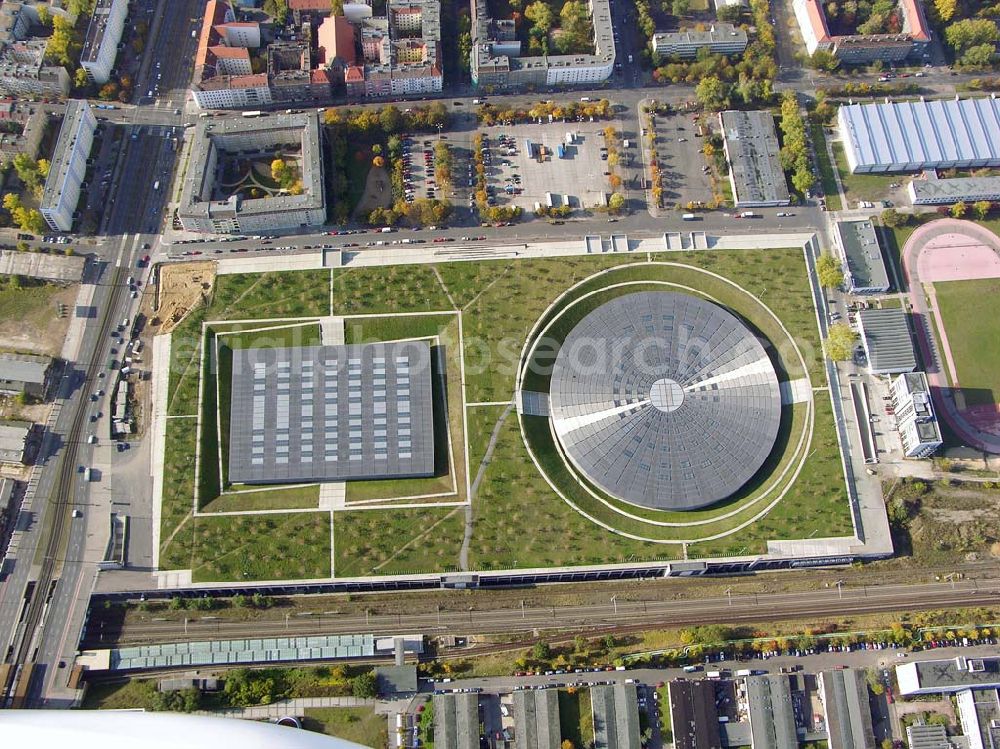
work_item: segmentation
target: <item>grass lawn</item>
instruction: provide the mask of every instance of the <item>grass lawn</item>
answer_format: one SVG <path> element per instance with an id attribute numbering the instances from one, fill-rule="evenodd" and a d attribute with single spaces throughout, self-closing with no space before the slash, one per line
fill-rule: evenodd
<path id="1" fill-rule="evenodd" d="M 196 517 L 193 561 L 192 559 L 193 581 L 291 579 L 330 577 L 330 517 L 328 512 L 294 513 L 285 514 L 208 517 Z"/>
<path id="2" fill-rule="evenodd" d="M 442 571 L 457 571 L 465 519 L 464 508 L 444 507 L 429 507 L 420 509 L 400 509 L 335 512 L 334 517 L 335 570 L 337 577 L 418 573 L 429 570 Z"/>
<path id="3" fill-rule="evenodd" d="M 997 346 L 996 321 L 1000 316 L 1000 279 L 936 282 L 934 286 L 962 392 L 968 405 L 995 404 L 1000 393 L 1000 346 Z"/>
<path id="4" fill-rule="evenodd" d="M 587 747 L 592 745 L 594 738 L 593 716 L 591 698 L 589 689 L 578 689 L 572 692 L 561 688 L 558 693 L 559 714 L 561 738 L 572 742 L 574 747 Z"/>
<path id="5" fill-rule="evenodd" d="M 827 149 L 824 129 L 821 124 L 812 124 L 811 129 L 812 139 L 820 172 L 821 182 L 825 196 L 828 210 L 833 211 L 839 211 L 843 208 L 833 167 Z"/>
<path id="6" fill-rule="evenodd" d="M 386 716 L 375 713 L 374 709 L 369 707 L 343 708 L 306 708 L 304 712 L 303 728 L 367 746 L 376 748 L 388 745 L 388 726 Z"/>
<path id="7" fill-rule="evenodd" d="M 130 679 L 117 682 L 102 682 L 89 684 L 85 692 L 83 709 L 106 709 L 111 710 L 134 709 L 152 709 L 157 691 L 155 681 L 149 680 Z"/>
<path id="8" fill-rule="evenodd" d="M 525 336 L 561 292 L 601 270 L 616 269 L 581 286 L 576 295 L 617 282 L 655 279 L 689 287 L 719 300 L 777 346 L 769 352 L 783 378 L 809 376 L 815 386 L 824 383 L 819 336 L 801 249 L 759 251 L 674 253 L 651 265 L 629 256 L 571 257 L 535 260 L 470 262 L 329 271 L 306 271 L 220 278 L 209 306 L 181 325 L 185 337 L 200 329 L 200 320 L 328 314 L 331 277 L 334 314 L 357 315 L 462 309 L 467 402 L 510 400 Z M 539 475 L 525 447 L 516 413 L 502 423 L 494 452 L 473 503 L 473 527 L 469 549 L 471 569 L 500 569 L 676 559 L 682 555 L 680 544 L 639 541 L 606 530 L 561 499 Z M 168 426 L 168 455 L 180 476 L 167 475 L 163 514 L 164 568 L 194 568 L 196 580 L 325 576 L 329 574 L 329 515 L 318 513 L 188 519 L 194 488 L 185 461 L 193 452 L 193 419 L 174 419 Z M 337 577 L 456 570 L 465 528 L 465 508 L 430 507 L 337 511 L 333 520 L 335 568 Z M 816 431 L 800 476 L 790 491 L 767 516 L 734 536 L 690 545 L 691 558 L 764 549 L 767 539 L 837 536 L 851 531 L 829 401 L 820 396 L 815 403 Z M 347 341 L 439 335 L 445 354 L 448 417 L 455 449 L 456 482 L 464 493 L 465 476 L 458 324 L 456 316 L 427 314 L 406 318 L 355 318 L 347 321 Z M 768 500 L 749 506 L 706 511 L 707 524 L 685 528 L 657 525 L 640 510 L 630 520 L 591 497 L 586 511 L 622 530 L 658 540 L 696 540 L 731 528 L 762 510 Z M 173 351 L 172 406 L 179 413 L 195 413 L 199 348 L 189 345 Z M 470 469 L 474 478 L 503 406 L 468 408 Z M 245 494 L 246 506 L 292 508 L 313 500 L 314 487 Z M 355 482 L 349 486 L 348 501 L 436 492 L 407 490 L 410 482 Z M 787 409 L 787 450 L 781 445 L 772 461 L 776 471 L 791 463 L 808 410 L 802 405 Z M 805 370 L 786 344 L 785 333 L 761 304 L 761 298 L 779 317 L 805 355 Z M 566 468 L 550 449 L 539 449 L 539 457 L 553 473 Z M 208 504 L 210 510 L 229 509 L 242 500 L 223 496 Z M 547 421 L 528 418 L 527 428 L 534 436 L 547 433 Z M 738 281 L 745 292 L 699 269 Z M 749 486 L 745 493 L 761 495 L 763 487 Z"/>
<path id="9" fill-rule="evenodd" d="M 855 207 L 858 200 L 879 201 L 887 197 L 890 184 L 899 181 L 898 175 L 863 174 L 851 174 L 843 144 L 839 142 L 833 142 L 832 147 L 836 165 L 848 204 L 845 208 Z"/>
<path id="10" fill-rule="evenodd" d="M 240 491 L 236 493 L 225 493 L 210 500 L 200 508 L 202 512 L 250 511 L 280 509 L 310 509 L 318 507 L 319 497 L 319 486 L 315 484 L 278 489 L 269 489 L 258 491 Z"/>
<path id="11" fill-rule="evenodd" d="M 657 704 L 659 715 L 661 741 L 665 745 L 673 741 L 672 726 L 672 720 L 669 707 L 668 690 L 666 685 L 661 687 L 656 687 L 656 692 L 658 696 Z"/>

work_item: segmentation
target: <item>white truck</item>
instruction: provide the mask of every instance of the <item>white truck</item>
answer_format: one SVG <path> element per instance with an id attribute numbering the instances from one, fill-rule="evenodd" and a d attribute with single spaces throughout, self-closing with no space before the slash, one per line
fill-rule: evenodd
<path id="1" fill-rule="evenodd" d="M 682 216 L 682 220 L 687 221 L 692 221 L 696 220 L 696 215 L 692 213 L 684 213 Z"/>

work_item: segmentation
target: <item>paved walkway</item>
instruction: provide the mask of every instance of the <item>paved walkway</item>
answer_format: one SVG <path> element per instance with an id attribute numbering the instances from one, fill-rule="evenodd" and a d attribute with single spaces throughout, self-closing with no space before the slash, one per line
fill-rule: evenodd
<path id="1" fill-rule="evenodd" d="M 275 719 L 287 716 L 302 716 L 305 709 L 312 708 L 347 707 L 375 707 L 381 703 L 373 699 L 364 699 L 353 697 L 317 697 L 283 700 L 269 705 L 243 708 L 236 708 L 218 711 L 202 711 L 197 714 L 246 719 Z"/>
<path id="2" fill-rule="evenodd" d="M 908 285 L 910 302 L 919 336 L 917 336 L 923 359 L 927 366 L 927 377 L 938 414 L 960 438 L 969 445 L 986 452 L 1000 454 L 1000 437 L 978 428 L 971 423 L 955 402 L 955 395 L 939 362 L 951 360 L 950 351 L 940 352 L 931 330 L 930 314 L 937 309 L 930 307 L 920 274 L 923 267 L 918 258 L 925 248 L 941 238 L 951 235 L 959 235 L 1000 252 L 1000 240 L 991 232 L 973 222 L 940 218 L 917 229 L 910 237 L 902 249 L 903 266 Z M 943 325 L 939 327 L 943 345 L 947 346 L 946 334 Z M 960 385 L 956 377 L 955 386 Z"/>

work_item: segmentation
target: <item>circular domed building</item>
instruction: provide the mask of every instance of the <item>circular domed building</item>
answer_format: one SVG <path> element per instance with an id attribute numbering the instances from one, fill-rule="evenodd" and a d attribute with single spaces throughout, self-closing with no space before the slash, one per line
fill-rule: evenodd
<path id="1" fill-rule="evenodd" d="M 667 291 L 645 291 L 621 295 L 586 314 L 565 338 L 556 357 L 550 383 L 550 411 L 558 443 L 574 468 L 588 481 L 619 500 L 658 510 L 692 510 L 708 506 L 735 494 L 762 466 L 774 446 L 781 418 L 781 396 L 776 372 L 760 341 L 738 318 L 719 306 L 698 297 Z"/>

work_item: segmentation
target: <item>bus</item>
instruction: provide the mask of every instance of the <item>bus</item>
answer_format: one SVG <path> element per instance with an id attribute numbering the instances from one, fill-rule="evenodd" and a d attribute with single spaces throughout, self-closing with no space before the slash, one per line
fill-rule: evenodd
<path id="1" fill-rule="evenodd" d="M 262 112 L 258 110 L 248 111 L 242 113 L 242 117 L 247 118 L 258 117 L 262 116 Z"/>

